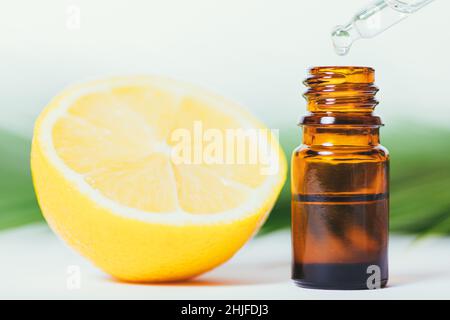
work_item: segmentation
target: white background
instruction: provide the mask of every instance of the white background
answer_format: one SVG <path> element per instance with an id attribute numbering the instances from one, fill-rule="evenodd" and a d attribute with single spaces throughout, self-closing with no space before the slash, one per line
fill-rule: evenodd
<path id="1" fill-rule="evenodd" d="M 329 34 L 335 25 L 347 22 L 352 15 L 369 1 L 347 0 L 145 0 L 17 0 L 11 1 L 1 0 L 0 29 L 1 84 L 0 89 L 0 125 L 12 128 L 30 135 L 32 124 L 37 114 L 56 93 L 69 84 L 93 77 L 127 74 L 160 74 L 192 82 L 211 89 L 248 107 L 271 126 L 294 125 L 305 108 L 301 93 L 305 90 L 301 83 L 308 67 L 318 65 L 367 65 L 376 68 L 381 103 L 377 111 L 391 127 L 407 120 L 392 121 L 403 117 L 440 124 L 449 127 L 450 111 L 448 96 L 450 20 L 448 16 L 450 1 L 436 1 L 378 37 L 358 42 L 346 58 L 334 55 Z M 81 15 L 80 30 L 72 30 L 66 27 L 69 6 L 79 7 Z"/>

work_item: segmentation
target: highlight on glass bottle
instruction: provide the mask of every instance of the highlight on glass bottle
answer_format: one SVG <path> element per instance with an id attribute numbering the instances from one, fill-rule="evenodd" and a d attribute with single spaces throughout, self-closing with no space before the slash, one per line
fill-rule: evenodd
<path id="1" fill-rule="evenodd" d="M 310 75 L 304 83 L 309 87 L 305 95 L 309 114 L 303 117 L 300 123 L 303 131 L 302 144 L 293 152 L 291 173 L 293 262 L 292 277 L 296 284 L 303 287 L 329 289 L 371 289 L 384 287 L 388 280 L 388 263 L 387 258 L 388 240 L 389 192 L 389 157 L 387 149 L 380 145 L 379 136 L 379 129 L 382 124 L 380 118 L 372 114 L 377 102 L 374 97 L 378 90 L 374 85 L 374 69 L 366 67 L 315 67 L 310 70 Z"/>

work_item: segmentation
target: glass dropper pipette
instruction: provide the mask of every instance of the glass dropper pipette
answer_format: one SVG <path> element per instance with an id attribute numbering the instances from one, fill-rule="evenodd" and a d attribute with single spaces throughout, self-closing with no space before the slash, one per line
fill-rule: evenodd
<path id="1" fill-rule="evenodd" d="M 364 38 L 372 38 L 389 28 L 430 3 L 435 0 L 378 0 L 373 2 L 354 16 L 352 20 L 348 24 L 336 27 L 332 33 L 332 39 L 335 50 L 338 55 L 343 55 L 347 54 L 351 46 L 356 40 Z"/>

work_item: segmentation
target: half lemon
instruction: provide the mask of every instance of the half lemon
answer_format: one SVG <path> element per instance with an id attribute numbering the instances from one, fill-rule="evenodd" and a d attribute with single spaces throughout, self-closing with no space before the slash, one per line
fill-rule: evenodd
<path id="1" fill-rule="evenodd" d="M 220 97 L 183 83 L 158 77 L 122 77 L 94 81 L 70 87 L 57 96 L 45 109 L 36 122 L 32 147 L 31 161 L 34 184 L 42 211 L 51 228 L 80 253 L 106 272 L 121 280 L 140 282 L 158 282 L 188 279 L 216 267 L 231 257 L 261 226 L 274 204 L 284 183 L 286 174 L 286 160 L 274 134 L 241 107 Z M 257 134 L 256 152 L 265 150 L 265 162 L 238 161 L 229 156 L 237 147 L 227 148 L 226 141 L 230 132 L 251 132 L 268 132 L 268 134 Z M 215 152 L 211 152 L 212 136 L 217 138 Z M 225 147 L 218 153 L 220 138 Z M 180 149 L 181 137 L 185 139 Z"/>

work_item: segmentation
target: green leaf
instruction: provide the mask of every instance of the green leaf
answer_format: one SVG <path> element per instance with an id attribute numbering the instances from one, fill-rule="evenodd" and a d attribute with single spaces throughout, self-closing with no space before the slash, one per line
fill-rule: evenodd
<path id="1" fill-rule="evenodd" d="M 30 141 L 26 138 L 10 132 L 4 129 L 0 129 L 0 226 L 0 230 L 18 226 L 29 223 L 42 220 L 42 218 L 35 196 L 30 173 L 29 157 L 30 151 Z"/>

